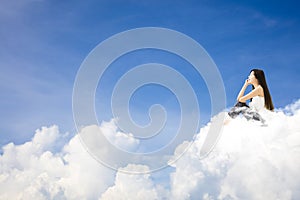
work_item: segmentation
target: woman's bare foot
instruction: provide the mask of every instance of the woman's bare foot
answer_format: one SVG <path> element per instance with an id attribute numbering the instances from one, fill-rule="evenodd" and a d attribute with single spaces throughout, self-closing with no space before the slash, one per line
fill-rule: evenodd
<path id="1" fill-rule="evenodd" d="M 229 124 L 230 123 L 232 119 L 230 117 L 226 117 L 223 123 L 225 125 Z"/>

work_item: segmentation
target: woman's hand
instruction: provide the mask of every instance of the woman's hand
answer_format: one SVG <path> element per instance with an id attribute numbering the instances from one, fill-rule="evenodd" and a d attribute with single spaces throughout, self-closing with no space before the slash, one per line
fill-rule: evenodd
<path id="1" fill-rule="evenodd" d="M 244 85 L 247 86 L 251 84 L 249 79 L 246 79 Z"/>
<path id="2" fill-rule="evenodd" d="M 246 79 L 244 84 L 239 93 L 237 97 L 237 101 L 241 102 L 245 102 L 246 101 L 242 101 L 240 98 L 244 96 L 244 93 L 249 84 L 251 84 L 249 79 Z"/>

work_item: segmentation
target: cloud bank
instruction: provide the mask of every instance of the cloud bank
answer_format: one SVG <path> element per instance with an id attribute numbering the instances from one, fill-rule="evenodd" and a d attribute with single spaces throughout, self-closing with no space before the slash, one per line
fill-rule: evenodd
<path id="1" fill-rule="evenodd" d="M 213 151 L 206 158 L 199 160 L 197 156 L 199 152 L 207 132 L 209 125 L 203 128 L 192 146 L 184 156 L 173 165 L 177 170 L 171 174 L 171 199 L 278 199 L 298 199 L 300 196 L 300 174 L 299 170 L 300 164 L 300 114 L 299 109 L 294 111 L 289 116 L 281 112 L 274 114 L 268 122 L 268 127 L 262 127 L 259 123 L 249 122 L 242 118 L 238 118 L 225 125 L 221 137 Z M 176 150 L 180 152 L 180 146 Z"/>
<path id="2" fill-rule="evenodd" d="M 194 141 L 186 141 L 177 147 L 174 156 L 180 153 L 185 145 L 192 143 L 191 147 L 183 156 L 170 166 L 173 170 L 168 176 L 170 177 L 169 186 L 162 186 L 159 179 L 155 180 L 152 174 L 131 174 L 120 172 L 132 170 L 149 171 L 149 167 L 145 165 L 130 164 L 116 171 L 102 165 L 90 156 L 80 142 L 78 134 L 65 143 L 61 149 L 57 150 L 57 144 L 61 141 L 64 134 L 60 133 L 58 126 L 44 127 L 37 130 L 32 140 L 20 145 L 10 143 L 2 147 L 3 152 L 0 158 L 0 199 L 99 199 L 103 200 L 128 199 L 209 199 L 300 199 L 300 193 L 300 105 L 300 99 L 294 103 L 276 111 L 268 120 L 268 127 L 263 127 L 254 122 L 248 122 L 242 118 L 238 118 L 225 125 L 221 136 L 214 150 L 205 159 L 199 159 L 199 153 L 209 127 L 210 123 L 201 129 Z M 139 145 L 139 141 L 124 133 L 117 130 L 114 120 L 102 123 L 100 127 L 96 126 L 85 127 L 82 131 L 91 131 L 100 128 L 110 140 L 114 144 L 126 149 L 135 149 Z"/>

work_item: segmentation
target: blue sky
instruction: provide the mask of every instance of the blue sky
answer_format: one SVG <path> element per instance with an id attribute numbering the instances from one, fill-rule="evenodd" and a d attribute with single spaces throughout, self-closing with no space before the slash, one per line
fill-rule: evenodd
<path id="1" fill-rule="evenodd" d="M 270 91 L 274 101 L 275 107 L 282 107 L 299 99 L 300 86 L 299 81 L 299 66 L 300 34 L 298 5 L 296 1 L 274 1 L 270 2 L 262 1 L 143 1 L 132 0 L 128 1 L 49 1 L 43 0 L 13 1 L 5 0 L 1 2 L 0 15 L 0 35 L 1 39 L 0 52 L 0 112 L 0 145 L 10 142 L 21 143 L 32 137 L 36 128 L 57 124 L 63 132 L 76 133 L 72 112 L 72 90 L 77 71 L 84 59 L 92 49 L 102 41 L 115 34 L 134 28 L 152 26 L 173 29 L 189 36 L 201 44 L 210 55 L 218 67 L 223 79 L 226 91 L 228 107 L 234 104 L 236 95 L 252 67 L 258 67 L 265 70 Z M 152 61 L 167 63 L 187 74 L 200 99 L 200 108 L 206 117 L 203 122 L 207 121 L 209 103 L 206 88 L 201 77 L 194 75 L 193 70 L 186 70 L 178 66 L 188 65 L 181 60 L 163 52 L 149 52 L 145 51 L 134 55 L 129 54 L 127 58 L 120 58 L 119 63 L 124 59 L 128 67 Z M 136 98 L 141 100 L 133 100 L 133 118 L 140 119 L 142 124 L 147 121 L 146 117 L 140 118 L 140 114 L 145 111 L 144 105 L 138 102 L 144 102 L 148 105 L 162 101 L 166 106 L 176 104 L 176 100 L 163 95 L 150 98 L 136 92 Z M 96 95 L 101 96 L 101 92 L 109 91 L 109 85 L 113 83 L 114 79 L 106 78 L 107 86 Z M 161 90 L 153 88 L 144 88 L 150 96 Z M 114 71 L 113 67 L 111 72 L 107 72 L 109 77 L 120 71 Z M 100 103 L 95 106 L 100 110 L 106 105 Z M 109 119 L 107 114 L 103 119 Z M 114 66 L 119 66 L 117 61 Z"/>

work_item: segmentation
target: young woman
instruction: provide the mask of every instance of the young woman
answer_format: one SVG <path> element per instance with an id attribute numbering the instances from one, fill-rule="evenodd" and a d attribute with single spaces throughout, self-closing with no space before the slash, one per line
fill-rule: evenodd
<path id="1" fill-rule="evenodd" d="M 265 120 L 263 119 L 259 113 L 261 110 L 266 109 L 272 111 L 273 111 L 274 107 L 273 105 L 271 96 L 268 88 L 263 70 L 257 69 L 252 69 L 248 78 L 245 82 L 239 93 L 237 97 L 237 101 L 238 101 L 234 107 L 228 112 L 228 115 L 232 118 L 234 118 L 240 114 L 241 114 L 248 120 L 252 119 L 255 120 L 260 121 L 264 124 L 265 124 Z M 247 94 L 244 94 L 246 89 L 249 85 L 252 85 L 252 91 Z M 249 107 L 245 102 L 250 99 L 251 103 L 250 101 Z"/>

